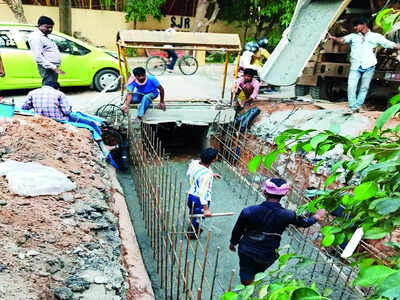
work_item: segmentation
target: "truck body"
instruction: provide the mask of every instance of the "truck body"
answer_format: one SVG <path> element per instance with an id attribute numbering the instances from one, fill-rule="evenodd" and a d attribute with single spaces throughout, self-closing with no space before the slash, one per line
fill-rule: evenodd
<path id="1" fill-rule="evenodd" d="M 333 35 L 340 37 L 353 32 L 353 21 L 361 16 L 366 16 L 372 19 L 375 13 L 382 9 L 385 2 L 378 0 L 312 0 L 299 0 L 291 23 L 271 56 L 272 58 L 263 68 L 262 77 L 267 83 L 282 86 L 295 85 L 295 94 L 299 97 L 310 93 L 313 98 L 330 100 L 334 101 L 343 99 L 347 99 L 347 80 L 350 68 L 349 57 L 350 48 L 347 44 L 341 45 L 325 38 L 328 31 Z M 396 54 L 395 50 L 388 50 L 378 49 L 376 54 L 378 62 L 369 95 L 383 96 L 387 99 L 396 93 L 400 82 L 400 63 Z M 377 32 L 377 27 L 372 29 Z"/>

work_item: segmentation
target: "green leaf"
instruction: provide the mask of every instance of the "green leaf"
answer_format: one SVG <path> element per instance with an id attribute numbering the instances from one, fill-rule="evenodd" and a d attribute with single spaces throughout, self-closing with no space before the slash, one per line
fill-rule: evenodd
<path id="1" fill-rule="evenodd" d="M 375 196 L 375 195 L 378 191 L 378 187 L 376 183 L 372 181 L 370 181 L 361 184 L 354 189 L 354 199 L 357 201 L 363 201 L 371 198 Z"/>
<path id="2" fill-rule="evenodd" d="M 334 291 L 330 288 L 325 288 L 323 292 L 323 296 L 325 297 L 329 297 L 333 292 Z"/>
<path id="3" fill-rule="evenodd" d="M 242 284 L 240 284 L 236 286 L 233 288 L 233 291 L 237 292 L 242 290 L 246 287 Z"/>
<path id="4" fill-rule="evenodd" d="M 339 167 L 343 165 L 344 161 L 342 160 L 341 160 L 337 162 L 332 166 L 331 171 L 333 173 L 335 173 Z"/>
<path id="5" fill-rule="evenodd" d="M 258 297 L 260 298 L 264 298 L 268 293 L 268 287 L 270 286 L 266 285 L 263 285 L 260 289 L 258 293 Z"/>
<path id="6" fill-rule="evenodd" d="M 335 239 L 335 235 L 334 235 L 330 233 L 326 235 L 325 235 L 322 241 L 322 245 L 325 247 L 327 247 L 333 244 L 333 243 Z"/>
<path id="7" fill-rule="evenodd" d="M 382 201 L 380 201 L 376 206 L 376 210 L 380 215 L 384 215 L 397 211 L 400 207 L 400 198 L 382 198 L 386 200 Z"/>
<path id="8" fill-rule="evenodd" d="M 291 258 L 296 257 L 296 253 L 290 253 L 282 255 L 281 255 L 278 260 L 279 262 L 279 268 L 280 268 L 288 262 Z"/>
<path id="9" fill-rule="evenodd" d="M 321 233 L 325 235 L 330 234 L 330 233 L 333 234 L 337 233 L 341 231 L 341 228 L 333 226 L 325 226 L 321 229 Z"/>
<path id="10" fill-rule="evenodd" d="M 323 160 L 320 161 L 314 166 L 313 171 L 315 173 L 317 173 L 319 166 L 321 166 L 321 164 L 325 161 Z"/>
<path id="11" fill-rule="evenodd" d="M 400 102 L 400 94 L 398 94 L 394 96 L 388 101 L 392 104 L 390 105 L 394 105 Z"/>
<path id="12" fill-rule="evenodd" d="M 240 292 L 239 296 L 240 294 L 241 299 L 246 300 L 251 297 L 255 289 L 255 286 L 253 285 L 248 285 Z"/>
<path id="13" fill-rule="evenodd" d="M 278 150 L 274 150 L 266 155 L 264 159 L 264 164 L 266 168 L 271 169 L 272 165 L 275 161 L 278 155 L 279 155 L 279 151 Z"/>
<path id="14" fill-rule="evenodd" d="M 311 147 L 314 149 L 318 146 L 319 143 L 323 142 L 328 139 L 329 135 L 323 133 L 319 133 L 321 134 L 318 134 L 311 139 L 310 142 Z"/>
<path id="15" fill-rule="evenodd" d="M 256 172 L 258 168 L 261 164 L 263 157 L 262 155 L 256 155 L 258 156 L 253 157 L 248 164 L 248 168 L 251 173 L 256 173 Z"/>
<path id="16" fill-rule="evenodd" d="M 352 197 L 348 194 L 346 194 L 342 197 L 341 201 L 344 206 L 347 207 L 351 206 L 354 202 L 354 197 Z"/>
<path id="17" fill-rule="evenodd" d="M 400 297 L 400 271 L 398 271 L 394 273 L 385 278 L 383 282 L 378 285 L 377 289 L 377 293 L 378 295 L 393 299 L 399 299 Z"/>
<path id="18" fill-rule="evenodd" d="M 267 278 L 267 274 L 264 272 L 260 273 L 257 273 L 255 276 L 254 281 L 256 281 L 256 282 L 261 280 L 265 278 L 266 276 Z"/>
<path id="19" fill-rule="evenodd" d="M 302 146 L 302 147 L 304 151 L 308 153 L 309 152 L 313 150 L 313 149 L 310 143 L 307 143 Z"/>
<path id="20" fill-rule="evenodd" d="M 321 155 L 334 148 L 335 146 L 335 144 L 329 143 L 324 143 L 323 145 L 319 144 L 319 146 L 317 148 L 316 153 L 319 155 Z"/>
<path id="21" fill-rule="evenodd" d="M 370 266 L 365 268 L 361 268 L 359 273 L 357 277 L 354 282 L 355 285 L 362 286 L 374 286 L 378 284 L 383 281 L 387 277 L 395 272 L 394 270 L 388 267 L 381 265 L 376 265 L 374 266 Z"/>
<path id="22" fill-rule="evenodd" d="M 380 239 L 386 236 L 386 235 L 390 233 L 380 227 L 372 227 L 374 228 L 369 229 L 365 232 L 364 237 L 366 239 Z"/>
<path id="23" fill-rule="evenodd" d="M 308 287 L 300 287 L 293 291 L 290 298 L 292 300 L 319 300 L 321 299 L 321 295 L 315 290 Z"/>
<path id="24" fill-rule="evenodd" d="M 336 177 L 338 176 L 338 173 L 333 173 L 335 174 L 331 174 L 326 180 L 324 184 L 325 187 L 327 187 L 336 181 Z"/>
<path id="25" fill-rule="evenodd" d="M 238 300 L 239 298 L 239 297 L 235 292 L 231 291 L 224 293 L 222 297 L 221 296 L 220 300 Z"/>
<path id="26" fill-rule="evenodd" d="M 340 233 L 336 235 L 335 236 L 335 245 L 339 245 L 343 243 L 345 241 L 346 235 L 343 231 L 342 233 Z"/>
<path id="27" fill-rule="evenodd" d="M 375 127 L 374 130 L 375 131 L 382 129 L 389 119 L 393 117 L 400 109 L 400 103 L 392 106 L 382 113 L 376 121 Z"/>
<path id="28" fill-rule="evenodd" d="M 365 155 L 359 158 L 360 162 L 357 164 L 355 170 L 354 168 L 354 172 L 358 172 L 369 166 L 374 159 L 375 158 L 375 154 L 368 154 L 370 155 Z"/>

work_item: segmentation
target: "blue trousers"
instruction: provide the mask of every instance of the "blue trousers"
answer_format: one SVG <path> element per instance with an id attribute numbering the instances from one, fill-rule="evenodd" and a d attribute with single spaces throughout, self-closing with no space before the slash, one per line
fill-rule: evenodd
<path id="1" fill-rule="evenodd" d="M 168 58 L 170 58 L 170 64 L 168 64 L 167 68 L 171 70 L 173 70 L 176 62 L 178 58 L 178 57 L 175 51 L 173 50 L 166 50 L 164 51 L 168 53 Z"/>
<path id="2" fill-rule="evenodd" d="M 69 120 L 67 121 L 74 123 L 79 123 L 87 125 L 91 128 L 92 133 L 96 133 L 101 137 L 102 132 L 99 126 L 102 122 L 102 120 L 97 118 L 93 116 L 90 116 L 80 112 L 71 112 L 69 116 Z"/>
<path id="3" fill-rule="evenodd" d="M 190 194 L 189 193 L 187 203 L 189 210 L 189 215 L 193 213 L 194 214 L 199 214 L 203 213 L 203 208 L 201 203 L 199 197 L 194 196 Z M 193 217 L 192 220 L 192 226 L 193 224 L 194 228 L 198 228 L 199 226 L 199 222 L 198 224 L 197 218 Z M 210 201 L 208 201 L 208 207 L 210 207 Z"/>
<path id="4" fill-rule="evenodd" d="M 153 99 L 157 98 L 158 94 L 154 93 L 142 94 L 134 93 L 133 96 L 131 103 L 135 104 L 139 104 L 138 113 L 138 115 L 137 116 L 141 118 L 143 117 L 146 111 L 152 102 Z"/>
<path id="5" fill-rule="evenodd" d="M 363 104 L 368 93 L 369 87 L 375 71 L 375 66 L 369 67 L 371 68 L 364 69 L 360 67 L 356 70 L 350 70 L 348 80 L 348 101 L 350 109 L 359 109 Z M 357 94 L 358 85 L 360 87 Z M 360 81 L 360 86 L 359 84 Z"/>

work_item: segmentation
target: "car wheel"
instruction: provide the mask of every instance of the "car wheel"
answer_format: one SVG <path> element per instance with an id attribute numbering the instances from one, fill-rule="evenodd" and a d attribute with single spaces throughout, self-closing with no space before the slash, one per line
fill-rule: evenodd
<path id="1" fill-rule="evenodd" d="M 111 84 L 112 84 L 108 90 L 110 92 L 117 91 L 120 87 L 120 80 L 116 81 L 116 80 L 119 76 L 119 74 L 116 70 L 110 69 L 103 69 L 99 71 L 98 71 L 95 76 L 93 81 L 94 87 L 96 90 L 101 91 L 105 88 Z"/>

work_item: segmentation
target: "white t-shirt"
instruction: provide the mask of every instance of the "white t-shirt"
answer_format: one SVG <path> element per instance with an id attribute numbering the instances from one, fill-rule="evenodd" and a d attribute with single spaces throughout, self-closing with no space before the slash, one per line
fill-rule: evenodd
<path id="1" fill-rule="evenodd" d="M 189 178 L 190 188 L 188 193 L 199 198 L 202 205 L 207 205 L 209 200 L 211 202 L 211 191 L 213 179 L 213 173 L 212 169 L 201 165 L 199 160 L 192 160 L 188 167 L 188 169 L 186 174 Z"/>

